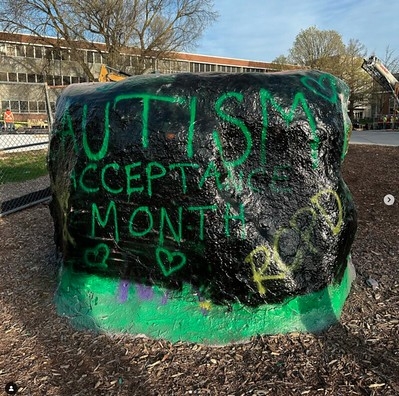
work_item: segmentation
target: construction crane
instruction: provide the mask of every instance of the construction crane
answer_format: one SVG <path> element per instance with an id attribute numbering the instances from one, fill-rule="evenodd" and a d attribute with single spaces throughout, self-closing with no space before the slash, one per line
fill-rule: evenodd
<path id="1" fill-rule="evenodd" d="M 395 77 L 379 59 L 375 56 L 370 56 L 369 59 L 364 59 L 362 66 L 363 69 L 378 83 L 386 90 L 391 92 L 399 105 L 399 82 Z"/>

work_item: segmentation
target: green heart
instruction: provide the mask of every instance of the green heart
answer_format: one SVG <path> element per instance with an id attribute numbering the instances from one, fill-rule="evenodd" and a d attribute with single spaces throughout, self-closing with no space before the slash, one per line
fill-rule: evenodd
<path id="1" fill-rule="evenodd" d="M 96 267 L 100 269 L 108 269 L 107 260 L 110 254 L 110 250 L 108 246 L 104 243 L 100 243 L 95 247 L 91 249 L 86 249 L 84 253 L 84 260 L 86 265 L 90 267 Z"/>
<path id="2" fill-rule="evenodd" d="M 337 92 L 336 87 L 335 80 L 333 76 L 327 74 L 323 74 L 317 80 L 311 77 L 306 76 L 302 77 L 301 82 L 309 89 L 316 94 L 334 104 L 337 102 Z"/>
<path id="3" fill-rule="evenodd" d="M 156 251 L 156 260 L 164 275 L 166 277 L 170 275 L 174 272 L 182 268 L 186 263 L 186 257 L 183 253 L 179 252 L 170 252 L 169 250 L 159 247 Z M 164 260 L 161 256 L 165 257 L 168 263 L 168 270 L 164 264 Z M 178 259 L 176 264 L 172 265 L 176 258 Z"/>

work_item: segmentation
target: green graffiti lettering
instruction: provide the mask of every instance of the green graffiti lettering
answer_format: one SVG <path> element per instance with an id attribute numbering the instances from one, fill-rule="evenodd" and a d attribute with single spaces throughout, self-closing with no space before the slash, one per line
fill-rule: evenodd
<path id="1" fill-rule="evenodd" d="M 249 189 L 253 192 L 255 192 L 259 193 L 263 191 L 256 187 L 252 185 L 252 178 L 253 178 L 259 175 L 266 175 L 267 173 L 266 169 L 262 168 L 256 168 L 248 174 L 247 181 L 247 185 Z"/>
<path id="2" fill-rule="evenodd" d="M 62 117 L 61 122 L 61 139 L 64 149 L 65 147 L 65 142 L 67 137 L 70 137 L 72 139 L 74 151 L 76 153 L 78 153 L 78 144 L 76 136 L 74 131 L 72 122 L 72 118 L 69 113 L 69 103 Z"/>
<path id="3" fill-rule="evenodd" d="M 164 276 L 166 277 L 179 270 L 186 264 L 186 257 L 184 253 L 178 252 L 171 252 L 165 248 L 159 247 L 156 251 L 156 260 Z M 166 266 L 164 265 L 166 260 Z"/>
<path id="4" fill-rule="evenodd" d="M 237 220 L 241 222 L 242 223 L 242 227 L 241 238 L 245 239 L 246 235 L 245 220 L 245 216 L 244 205 L 240 202 L 238 209 L 239 209 L 238 214 L 235 215 L 231 214 L 232 210 L 232 207 L 230 203 L 226 203 L 226 208 L 224 213 L 225 233 L 225 234 L 228 238 L 230 235 L 230 226 L 229 221 L 232 220 Z"/>
<path id="5" fill-rule="evenodd" d="M 159 244 L 162 245 L 164 241 L 164 234 L 165 222 L 166 222 L 174 240 L 179 243 L 182 241 L 182 207 L 178 207 L 177 209 L 178 213 L 177 224 L 177 232 L 175 229 L 165 208 L 161 206 L 160 215 L 160 221 L 159 240 Z"/>
<path id="6" fill-rule="evenodd" d="M 194 168 L 198 169 L 199 167 L 199 165 L 194 163 L 174 163 L 176 164 L 171 164 L 169 167 L 170 170 L 179 169 L 181 174 L 182 186 L 182 191 L 184 195 L 187 191 L 187 187 L 186 176 L 185 168 Z"/>
<path id="7" fill-rule="evenodd" d="M 210 161 L 198 185 L 199 188 L 201 189 L 207 179 L 213 177 L 215 178 L 215 182 L 218 190 L 221 191 L 223 187 L 222 184 L 220 180 L 220 174 L 214 161 Z"/>
<path id="8" fill-rule="evenodd" d="M 89 171 L 96 171 L 97 169 L 97 164 L 91 163 L 90 162 L 83 170 L 79 178 L 79 186 L 84 192 L 89 193 L 94 193 L 99 191 L 99 187 L 90 187 L 85 184 L 84 179 L 86 175 Z"/>
<path id="9" fill-rule="evenodd" d="M 142 237 L 149 233 L 152 230 L 153 226 L 153 217 L 148 207 L 147 206 L 144 206 L 136 208 L 130 217 L 128 225 L 130 235 L 134 237 Z M 134 226 L 135 220 L 137 215 L 142 213 L 147 216 L 147 220 L 148 224 L 147 227 L 140 231 L 135 230 Z"/>
<path id="10" fill-rule="evenodd" d="M 331 103 L 336 105 L 338 98 L 337 91 L 336 82 L 335 78 L 331 75 L 327 74 L 322 74 L 317 80 L 311 77 L 307 76 L 301 77 L 301 83 L 314 93 L 319 96 L 325 99 Z"/>
<path id="11" fill-rule="evenodd" d="M 114 201 L 110 201 L 106 211 L 105 218 L 102 220 L 99 209 L 96 203 L 92 203 L 92 218 L 91 237 L 94 238 L 96 237 L 96 223 L 100 225 L 101 227 L 105 228 L 109 221 L 109 218 L 112 211 L 114 226 L 114 238 L 116 242 L 119 242 L 119 235 L 118 222 L 116 205 Z"/>
<path id="12" fill-rule="evenodd" d="M 72 182 L 72 184 L 75 191 L 77 188 L 76 172 L 74 167 L 71 171 L 70 175 L 70 179 Z"/>
<path id="13" fill-rule="evenodd" d="M 87 123 L 87 107 L 86 103 L 83 107 L 82 122 L 82 135 L 83 147 L 86 155 L 89 160 L 96 161 L 103 159 L 107 153 L 108 149 L 109 139 L 110 135 L 109 126 L 109 111 L 110 105 L 108 102 L 105 107 L 104 120 L 104 134 L 100 150 L 94 154 L 89 145 L 87 138 L 87 129 L 86 131 Z M 98 133 L 96 132 L 96 138 Z"/>
<path id="14" fill-rule="evenodd" d="M 268 112 L 266 104 L 266 98 L 262 90 L 261 89 L 260 94 L 261 111 L 262 117 L 262 129 L 261 133 L 260 156 L 260 164 L 261 166 L 265 166 L 267 162 L 267 158 L 266 149 L 268 133 L 268 122 L 269 124 L 268 116 Z"/>
<path id="15" fill-rule="evenodd" d="M 129 164 L 125 166 L 126 182 L 126 192 L 129 196 L 133 193 L 141 193 L 144 189 L 145 188 L 141 185 L 137 187 L 132 187 L 132 181 L 136 181 L 141 179 L 141 174 L 133 174 L 132 176 L 132 169 L 136 168 L 140 166 L 141 166 L 141 162 L 137 162 L 135 163 Z"/>
<path id="16" fill-rule="evenodd" d="M 273 192 L 278 193 L 284 193 L 291 192 L 291 188 L 289 187 L 282 187 L 282 184 L 283 185 L 289 181 L 289 174 L 288 174 L 291 170 L 291 166 L 289 165 L 283 165 L 279 166 L 275 166 L 273 170 L 272 180 L 270 184 L 269 183 L 269 187 Z"/>
<path id="17" fill-rule="evenodd" d="M 200 219 L 199 230 L 199 234 L 200 240 L 204 240 L 204 227 L 205 211 L 211 210 L 212 211 L 216 211 L 217 209 L 217 205 L 212 205 L 208 206 L 190 206 L 188 207 L 188 211 L 198 211 L 199 213 Z"/>
<path id="18" fill-rule="evenodd" d="M 161 96 L 143 93 L 141 94 L 132 93 L 130 94 L 125 94 L 117 96 L 114 103 L 114 108 L 118 102 L 125 100 L 138 99 L 142 100 L 143 105 L 142 118 L 142 144 L 143 148 L 148 148 L 149 142 L 149 137 L 148 126 L 150 105 L 150 101 L 156 101 L 172 103 L 180 104 L 184 104 L 186 101 L 186 99 L 182 97 L 165 96 Z"/>
<path id="19" fill-rule="evenodd" d="M 261 104 L 263 108 L 263 124 L 266 129 L 268 126 L 268 117 L 266 110 L 268 103 L 279 113 L 288 127 L 294 119 L 298 107 L 302 107 L 302 109 L 305 114 L 311 130 L 312 139 L 310 143 L 312 163 L 315 170 L 318 166 L 318 156 L 319 138 L 317 134 L 317 124 L 304 96 L 301 92 L 296 93 L 291 107 L 288 111 L 279 104 L 276 101 L 270 92 L 265 89 L 260 89 L 260 96 Z M 261 152 L 262 161 L 266 160 Z"/>
<path id="20" fill-rule="evenodd" d="M 213 138 L 221 156 L 226 167 L 233 167 L 241 165 L 248 157 L 251 151 L 252 145 L 252 139 L 251 134 L 244 122 L 240 118 L 236 118 L 230 115 L 225 113 L 222 109 L 223 104 L 227 99 L 234 98 L 238 101 L 242 103 L 244 97 L 241 93 L 229 92 L 219 97 L 215 104 L 215 109 L 217 114 L 221 119 L 230 123 L 234 125 L 239 128 L 242 132 L 244 136 L 245 142 L 245 149 L 243 154 L 238 158 L 233 161 L 225 161 L 223 153 L 223 146 L 218 133 L 215 129 L 213 132 Z"/>
<path id="21" fill-rule="evenodd" d="M 192 97 L 190 101 L 190 121 L 188 133 L 187 150 L 187 154 L 188 158 L 192 158 L 194 153 L 193 152 L 193 144 L 195 128 L 196 113 L 197 99 L 196 97 Z"/>
<path id="22" fill-rule="evenodd" d="M 106 180 L 106 176 L 107 172 L 108 169 L 112 169 L 118 173 L 120 166 L 116 163 L 111 163 L 104 166 L 101 172 L 101 181 L 103 186 L 105 190 L 113 194 L 118 194 L 122 192 L 123 191 L 123 187 L 117 188 L 119 189 L 114 189 L 109 186 Z M 114 179 L 111 177 L 107 178 L 110 179 Z"/>
<path id="23" fill-rule="evenodd" d="M 146 165 L 147 184 L 147 192 L 149 197 L 153 196 L 152 195 L 152 181 L 161 178 L 166 175 L 166 170 L 164 166 L 157 162 L 151 162 Z M 153 173 L 153 168 L 157 168 L 161 171 L 158 173 Z"/>
<path id="24" fill-rule="evenodd" d="M 107 261 L 109 257 L 110 253 L 110 248 L 104 243 L 100 243 L 91 249 L 89 248 L 84 251 L 84 260 L 85 264 L 89 267 L 97 267 L 95 268 L 106 270 L 108 267 Z"/>

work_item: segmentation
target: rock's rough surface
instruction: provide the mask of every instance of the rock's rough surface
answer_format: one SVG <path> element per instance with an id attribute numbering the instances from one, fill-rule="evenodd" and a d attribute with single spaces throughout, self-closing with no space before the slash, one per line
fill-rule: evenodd
<path id="1" fill-rule="evenodd" d="M 143 302 L 156 287 L 166 295 L 182 296 L 188 286 L 198 301 L 227 309 L 237 303 L 254 309 L 269 304 L 282 304 L 290 298 L 320 291 L 342 279 L 356 229 L 356 214 L 351 196 L 341 176 L 341 163 L 346 153 L 350 124 L 347 114 L 348 89 L 343 82 L 328 74 L 308 71 L 264 74 L 187 74 L 132 77 L 117 83 L 81 84 L 67 88 L 59 100 L 50 145 L 49 166 L 53 196 L 51 208 L 55 223 L 57 244 L 62 252 L 65 269 L 73 273 L 120 282 L 115 294 L 120 301 L 128 298 L 129 285 L 142 285 L 142 290 L 135 296 Z"/>

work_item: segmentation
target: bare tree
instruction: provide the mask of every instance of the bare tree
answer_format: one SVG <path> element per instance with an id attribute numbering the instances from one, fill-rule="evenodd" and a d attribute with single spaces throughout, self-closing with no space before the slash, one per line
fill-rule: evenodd
<path id="1" fill-rule="evenodd" d="M 281 71 L 286 70 L 286 66 L 293 63 L 287 56 L 283 55 L 279 55 L 279 56 L 275 58 L 272 62 L 274 64 L 275 64 L 277 70 Z"/>
<path id="2" fill-rule="evenodd" d="M 50 36 L 59 38 L 59 42 L 49 41 L 55 47 L 64 45 L 70 48 L 72 59 L 78 62 L 89 79 L 95 79 L 85 61 L 81 47 L 83 42 L 85 46 L 101 53 L 110 67 L 119 68 L 124 66 L 122 53 L 135 50 L 134 54 L 137 58 L 137 64 L 134 70 L 135 74 L 141 74 L 158 59 L 168 56 L 172 57 L 173 52 L 185 50 L 192 47 L 200 37 L 205 28 L 215 21 L 218 15 L 213 9 L 213 0 L 207 0 L 18 0 L 3 0 L 0 5 L 0 24 L 5 31 L 26 32 L 39 37 L 43 40 Z M 104 51 L 98 43 L 106 44 Z"/>
<path id="3" fill-rule="evenodd" d="M 346 82 L 350 90 L 350 94 L 348 106 L 349 116 L 353 121 L 355 111 L 364 107 L 365 103 L 370 97 L 372 83 L 372 79 L 361 67 L 367 51 L 364 45 L 357 40 L 351 38 L 346 46 L 343 42 L 341 36 L 338 32 L 331 30 L 325 31 L 319 30 L 313 26 L 298 33 L 289 55 L 296 61 L 313 69 L 321 70 L 332 74 Z"/>
<path id="4" fill-rule="evenodd" d="M 397 55 L 395 55 L 395 50 L 391 49 L 388 45 L 385 50 L 385 54 L 381 59 L 380 55 L 376 54 L 376 56 L 382 60 L 385 66 L 389 69 L 391 73 L 399 73 L 399 59 Z"/>
<path id="5" fill-rule="evenodd" d="M 313 26 L 301 31 L 296 37 L 292 47 L 289 51 L 289 57 L 297 64 L 309 67 L 312 69 L 318 69 L 331 72 L 334 74 L 338 61 L 345 51 L 345 46 L 339 33 L 333 30 L 319 30 L 314 26 Z"/>

